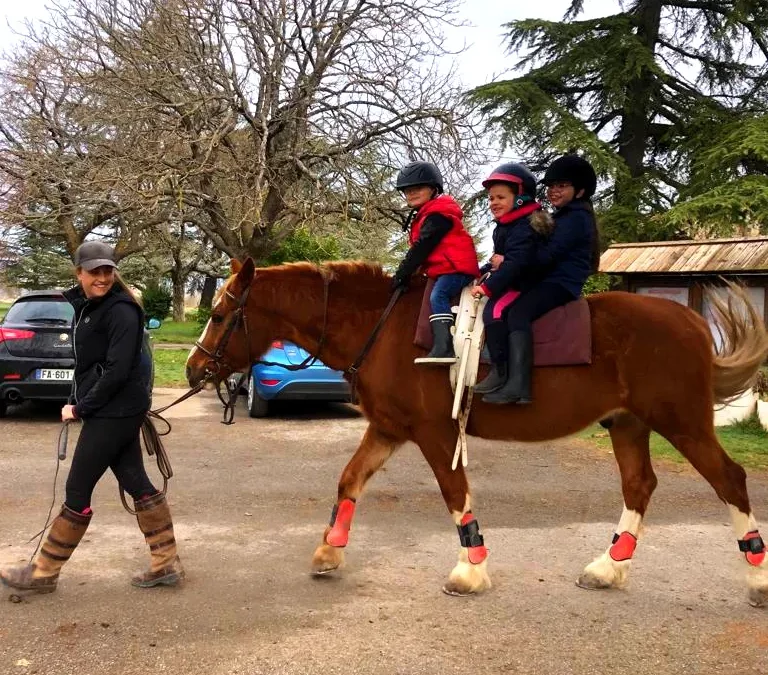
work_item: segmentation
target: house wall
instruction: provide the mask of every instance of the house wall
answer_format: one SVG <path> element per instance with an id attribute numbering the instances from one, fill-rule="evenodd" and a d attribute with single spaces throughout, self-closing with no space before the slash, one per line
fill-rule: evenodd
<path id="1" fill-rule="evenodd" d="M 707 306 L 705 290 L 708 286 L 723 286 L 723 279 L 744 284 L 748 289 L 756 308 L 768 327 L 768 271 L 764 274 L 743 275 L 735 274 L 725 275 L 721 277 L 701 275 L 696 276 L 686 275 L 626 275 L 621 284 L 626 291 L 667 298 L 687 305 L 702 315 L 707 315 Z"/>

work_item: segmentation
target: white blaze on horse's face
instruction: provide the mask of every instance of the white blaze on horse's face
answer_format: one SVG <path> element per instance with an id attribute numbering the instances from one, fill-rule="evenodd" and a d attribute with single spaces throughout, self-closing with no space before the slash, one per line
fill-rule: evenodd
<path id="1" fill-rule="evenodd" d="M 209 318 L 200 337 L 198 341 L 202 344 L 204 344 L 208 334 L 211 323 L 211 319 Z M 213 313 L 216 309 L 221 303 L 221 296 L 213 303 L 211 312 Z M 196 350 L 198 349 L 195 344 L 190 351 L 187 360 L 191 359 Z"/>

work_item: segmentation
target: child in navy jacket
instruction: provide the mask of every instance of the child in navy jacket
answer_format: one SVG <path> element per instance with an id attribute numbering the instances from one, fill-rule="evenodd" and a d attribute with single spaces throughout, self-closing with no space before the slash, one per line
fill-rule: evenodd
<path id="1" fill-rule="evenodd" d="M 540 239 L 535 246 L 533 268 L 536 281 L 522 290 L 520 296 L 506 309 L 505 324 L 508 331 L 509 375 L 505 383 L 498 387 L 498 380 L 491 383 L 496 389 L 484 397 L 484 401 L 500 404 L 511 403 L 526 404 L 531 402 L 531 380 L 533 364 L 533 346 L 532 323 L 548 312 L 578 298 L 589 275 L 596 270 L 599 259 L 599 243 L 596 223 L 590 198 L 596 190 L 596 175 L 589 162 L 575 155 L 566 155 L 554 161 L 547 171 L 543 181 L 547 186 L 548 200 L 557 209 L 553 215 L 554 229 L 546 239 Z"/>

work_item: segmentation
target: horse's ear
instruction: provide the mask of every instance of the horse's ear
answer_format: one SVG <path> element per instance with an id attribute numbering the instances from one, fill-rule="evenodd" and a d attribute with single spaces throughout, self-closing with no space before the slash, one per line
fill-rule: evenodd
<path id="1" fill-rule="evenodd" d="M 233 275 L 238 274 L 242 267 L 242 263 L 236 258 L 232 258 L 230 262 L 231 274 Z"/>
<path id="2" fill-rule="evenodd" d="M 238 263 L 239 268 L 236 272 L 238 283 L 243 289 L 251 284 L 255 275 L 255 265 L 252 258 L 248 257 L 243 264 Z"/>

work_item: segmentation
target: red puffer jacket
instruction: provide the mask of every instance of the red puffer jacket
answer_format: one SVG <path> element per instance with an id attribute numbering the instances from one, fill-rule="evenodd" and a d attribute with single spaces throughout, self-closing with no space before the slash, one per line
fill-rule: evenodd
<path id="1" fill-rule="evenodd" d="M 479 270 L 478 259 L 473 240 L 463 225 L 463 213 L 458 203 L 448 195 L 441 195 L 426 203 L 419 211 L 411 226 L 409 240 L 412 246 L 418 239 L 420 230 L 424 222 L 429 215 L 438 214 L 448 218 L 453 224 L 452 229 L 446 233 L 440 242 L 427 258 L 422 265 L 423 272 L 429 277 L 433 278 L 444 274 L 459 273 L 479 276 Z"/>

